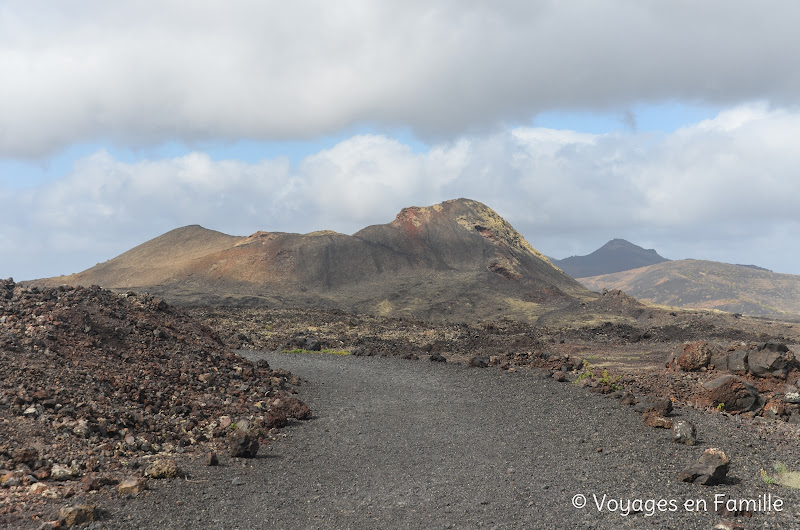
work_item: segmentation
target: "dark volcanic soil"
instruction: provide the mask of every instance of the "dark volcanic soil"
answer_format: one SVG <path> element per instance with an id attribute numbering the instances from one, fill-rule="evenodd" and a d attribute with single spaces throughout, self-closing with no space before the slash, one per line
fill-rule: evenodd
<path id="1" fill-rule="evenodd" d="M 749 527 L 798 528 L 797 491 L 762 482 L 760 470 L 771 471 L 776 463 L 800 470 L 796 456 L 800 405 L 787 397 L 800 376 L 796 369 L 780 377 L 749 377 L 768 402 L 761 410 L 732 416 L 698 400 L 701 384 L 721 374 L 709 366 L 691 373 L 665 369 L 664 361 L 687 341 L 706 340 L 755 352 L 765 340 L 797 345 L 799 332 L 793 325 L 698 311 L 671 311 L 645 306 L 620 292 L 605 292 L 599 299 L 546 315 L 537 325 L 501 320 L 458 324 L 314 310 L 219 308 L 176 309 L 149 295 L 117 294 L 97 288 L 30 289 L 3 280 L 0 293 L 0 526 L 37 528 L 40 522 L 54 520 L 63 505 L 87 503 L 97 506 L 97 528 L 205 527 L 258 528 L 488 527 L 509 528 L 710 528 L 722 515 L 713 513 L 714 493 L 752 500 L 765 493 L 784 500 L 783 511 L 736 514 Z M 620 388 L 668 398 L 681 407 L 671 419 L 689 418 L 698 425 L 700 445 L 689 447 L 672 443 L 670 431 L 645 427 L 640 413 L 617 403 Z M 712 489 L 677 482 L 677 473 L 713 445 L 732 456 L 731 480 Z M 148 489 L 132 498 L 118 492 L 117 481 L 142 476 L 155 459 L 173 458 L 186 474 L 178 478 L 148 481 Z M 621 515 L 596 508 L 592 494 L 623 500 L 675 500 L 681 509 L 664 513 Z M 250 460 L 228 456 L 243 426 L 261 442 L 259 457 Z M 284 367 L 311 381 L 297 388 L 314 410 L 315 421 L 291 426 L 301 404 L 290 395 L 301 382 Z M 689 513 L 681 504 L 692 497 L 712 503 L 698 513 Z M 576 509 L 569 503 L 577 493 L 588 496 L 587 508 Z M 221 467 L 204 465 L 211 452 L 218 452 Z M 291 354 L 264 353 L 264 349 L 300 352 Z M 468 361 L 488 369 L 466 368 Z"/>
<path id="2" fill-rule="evenodd" d="M 191 479 L 159 483 L 152 495 L 106 505 L 114 528 L 457 528 L 711 528 L 725 518 L 714 512 L 714 499 L 756 499 L 765 494 L 783 502 L 782 510 L 727 517 L 749 528 L 800 528 L 800 491 L 763 483 L 759 470 L 771 470 L 775 461 L 800 469 L 796 451 L 797 431 L 767 431 L 740 417 L 704 414 L 692 409 L 677 409 L 673 419 L 689 419 L 697 424 L 699 444 L 693 447 L 673 443 L 670 431 L 645 427 L 639 414 L 611 398 L 541 376 L 542 372 L 524 369 L 513 372 L 393 358 L 361 358 L 319 354 L 273 354 L 247 352 L 249 358 L 266 360 L 312 381 L 301 388 L 301 395 L 315 411 L 315 419 L 286 431 L 289 440 L 273 442 L 262 458 L 244 462 L 226 459 L 220 467 L 190 467 Z M 728 483 L 707 487 L 678 482 L 678 473 L 709 447 L 719 447 L 732 458 Z M 676 510 L 630 513 L 597 508 L 594 499 L 674 501 Z M 706 506 L 690 512 L 683 504 L 692 499 L 705 500 Z M 575 508 L 572 503 L 578 494 L 587 497 L 585 508 Z"/>

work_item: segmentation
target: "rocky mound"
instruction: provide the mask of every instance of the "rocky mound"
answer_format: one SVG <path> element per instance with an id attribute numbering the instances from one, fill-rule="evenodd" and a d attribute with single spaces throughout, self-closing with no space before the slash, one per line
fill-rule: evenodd
<path id="1" fill-rule="evenodd" d="M 41 500 L 43 491 L 52 497 L 68 496 L 76 492 L 69 482 L 83 477 L 87 490 L 118 482 L 121 465 L 150 457 L 199 451 L 204 455 L 229 449 L 236 442 L 234 428 L 248 426 L 249 435 L 256 440 L 271 428 L 286 425 L 288 416 L 308 417 L 311 413 L 287 392 L 296 381 L 288 372 L 271 370 L 266 362 L 253 363 L 230 352 L 209 328 L 157 298 L 130 293 L 116 294 L 98 287 L 42 289 L 21 287 L 10 280 L 0 282 L 0 426 L 0 517 L 21 507 L 21 495 L 32 493 Z"/>
<path id="2" fill-rule="evenodd" d="M 97 284 L 107 288 L 146 290 L 172 302 L 189 305 L 247 305 L 265 307 L 306 307 L 336 309 L 373 314 L 456 321 L 488 319 L 501 315 L 530 321 L 547 311 L 578 299 L 590 299 L 596 296 L 558 269 L 528 243 L 514 228 L 488 206 L 462 198 L 427 207 L 404 208 L 391 223 L 368 227 L 350 236 L 328 231 L 303 234 L 259 232 L 245 238 L 235 238 L 193 227 L 176 230 L 80 274 L 37 281 L 42 286 Z"/>

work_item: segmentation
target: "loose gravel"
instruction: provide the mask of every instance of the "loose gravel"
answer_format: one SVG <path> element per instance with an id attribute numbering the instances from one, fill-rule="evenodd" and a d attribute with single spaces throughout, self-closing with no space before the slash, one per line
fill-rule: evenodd
<path id="1" fill-rule="evenodd" d="M 710 529 L 723 520 L 736 520 L 746 528 L 800 528 L 800 492 L 763 482 L 759 471 L 779 462 L 798 470 L 797 431 L 778 433 L 756 429 L 753 420 L 680 408 L 673 415 L 697 424 L 698 446 L 674 444 L 671 431 L 645 427 L 639 414 L 610 397 L 592 393 L 573 384 L 556 382 L 534 369 L 513 372 L 393 358 L 259 352 L 241 352 L 251 359 L 266 359 L 273 368 L 283 368 L 309 381 L 300 387 L 300 397 L 313 409 L 314 419 L 286 428 L 287 437 L 264 447 L 257 459 L 222 458 L 220 467 L 186 464 L 190 480 L 151 481 L 151 494 L 111 502 L 100 525 L 116 528 L 499 528 L 629 528 Z M 707 487 L 678 482 L 678 474 L 710 447 L 720 447 L 732 460 L 727 484 Z M 750 516 L 723 517 L 715 512 L 714 500 L 763 500 L 765 494 L 773 511 L 759 510 Z M 640 512 L 626 511 L 630 501 Z M 782 501 L 781 511 L 775 511 L 777 499 Z"/>

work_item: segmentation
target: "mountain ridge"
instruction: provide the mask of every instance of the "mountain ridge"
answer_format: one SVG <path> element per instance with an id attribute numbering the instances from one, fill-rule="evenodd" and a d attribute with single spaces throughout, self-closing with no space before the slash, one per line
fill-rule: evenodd
<path id="1" fill-rule="evenodd" d="M 783 317 L 800 315 L 800 275 L 782 274 L 751 266 L 730 264 L 705 260 L 686 259 L 664 262 L 636 269 L 592 277 L 579 278 L 580 282 L 591 290 L 620 289 L 642 301 L 671 306 L 721 310 L 726 312 L 769 317 Z"/>
<path id="2" fill-rule="evenodd" d="M 470 199 L 456 199 L 430 206 L 403 208 L 390 223 L 367 226 L 350 236 L 326 230 L 303 234 L 260 231 L 245 237 L 231 236 L 193 225 L 169 231 L 106 262 L 76 274 L 34 281 L 43 285 L 98 285 L 119 290 L 146 290 L 175 303 L 190 305 L 212 303 L 275 306 L 322 307 L 388 315 L 457 320 L 506 316 L 531 320 L 553 307 L 597 296 L 553 265 L 492 208 Z"/>

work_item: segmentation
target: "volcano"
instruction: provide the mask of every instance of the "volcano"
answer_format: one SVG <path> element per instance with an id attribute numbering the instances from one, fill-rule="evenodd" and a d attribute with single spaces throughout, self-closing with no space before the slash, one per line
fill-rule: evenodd
<path id="1" fill-rule="evenodd" d="M 308 233 L 258 232 L 246 237 L 230 236 L 194 225 L 175 229 L 85 271 L 33 282 L 46 285 L 96 285 L 117 290 L 145 291 L 181 305 L 236 305 L 274 307 L 310 307 L 459 322 L 502 317 L 531 320 L 556 307 L 598 296 L 553 265 L 493 209 L 473 200 L 457 199 L 426 207 L 405 207 L 391 223 L 366 227 L 351 236 L 330 231 Z"/>

